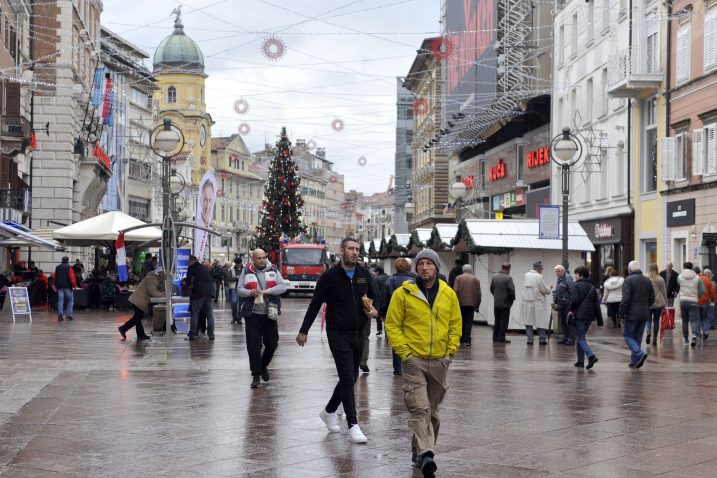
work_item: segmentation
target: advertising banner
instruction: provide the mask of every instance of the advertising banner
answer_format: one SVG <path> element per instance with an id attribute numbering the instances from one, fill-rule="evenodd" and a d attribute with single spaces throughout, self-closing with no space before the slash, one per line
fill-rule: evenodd
<path id="1" fill-rule="evenodd" d="M 213 173 L 209 172 L 202 177 L 200 182 L 196 208 L 196 219 L 195 224 L 200 227 L 210 228 L 218 189 L 217 184 L 217 180 Z M 194 242 L 194 253 L 198 259 L 202 259 L 209 235 L 206 231 L 195 229 Z"/>
<path id="2" fill-rule="evenodd" d="M 191 248 L 178 248 L 177 251 L 176 274 L 175 275 L 174 284 L 179 288 L 181 280 L 185 278 L 186 276 L 189 265 L 189 257 L 191 254 Z"/>

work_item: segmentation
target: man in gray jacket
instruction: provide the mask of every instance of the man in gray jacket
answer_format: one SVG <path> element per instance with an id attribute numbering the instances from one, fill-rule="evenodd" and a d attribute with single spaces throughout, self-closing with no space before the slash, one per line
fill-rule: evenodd
<path id="1" fill-rule="evenodd" d="M 258 388 L 260 384 L 260 376 L 266 383 L 271 379 L 267 368 L 271 361 L 278 344 L 278 332 L 277 315 L 280 304 L 279 296 L 285 292 L 287 287 L 278 269 L 267 260 L 266 253 L 261 249 L 256 248 L 252 253 L 252 263 L 244 268 L 238 280 L 237 293 L 242 297 L 241 314 L 245 320 L 246 342 L 252 376 L 251 388 Z M 262 341 L 265 349 L 262 354 Z"/>
<path id="2" fill-rule="evenodd" d="M 622 300 L 620 304 L 620 315 L 624 321 L 623 336 L 625 341 L 632 352 L 629 367 L 634 368 L 641 368 L 648 356 L 641 348 L 643 335 L 646 323 L 650 318 L 650 308 L 655 300 L 654 289 L 650 280 L 642 274 L 639 262 L 631 261 L 628 265 L 629 274 L 622 285 Z"/>
<path id="3" fill-rule="evenodd" d="M 510 275 L 511 263 L 504 263 L 500 272 L 493 277 L 490 286 L 490 291 L 494 297 L 494 314 L 493 343 L 510 343 L 510 340 L 506 339 L 506 334 L 510 317 L 510 310 L 515 299 L 515 285 Z"/>

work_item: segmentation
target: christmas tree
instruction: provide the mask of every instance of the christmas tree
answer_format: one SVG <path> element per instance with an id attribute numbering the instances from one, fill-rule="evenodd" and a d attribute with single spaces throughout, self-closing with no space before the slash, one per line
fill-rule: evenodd
<path id="1" fill-rule="evenodd" d="M 261 218 L 257 227 L 257 246 L 267 251 L 277 250 L 282 234 L 290 238 L 294 238 L 307 231 L 301 220 L 303 203 L 299 190 L 300 180 L 297 176 L 297 167 L 292 154 L 291 143 L 288 138 L 286 128 L 282 127 L 280 138 L 273 150 L 274 155 L 270 167 L 268 180 L 265 186 L 265 198 L 262 202 Z"/>

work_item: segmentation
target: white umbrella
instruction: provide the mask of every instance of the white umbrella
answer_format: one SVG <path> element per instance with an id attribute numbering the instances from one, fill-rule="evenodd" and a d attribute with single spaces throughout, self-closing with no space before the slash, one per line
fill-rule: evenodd
<path id="1" fill-rule="evenodd" d="M 112 211 L 53 231 L 53 238 L 69 245 L 84 246 L 99 244 L 106 245 L 112 245 L 119 235 L 119 231 L 147 223 L 128 215 L 119 211 Z M 156 227 L 146 227 L 125 233 L 124 242 L 145 242 L 162 238 L 162 231 Z"/>

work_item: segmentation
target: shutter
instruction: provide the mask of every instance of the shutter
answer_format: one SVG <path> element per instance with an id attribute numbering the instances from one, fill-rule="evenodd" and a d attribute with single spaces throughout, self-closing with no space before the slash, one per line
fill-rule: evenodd
<path id="1" fill-rule="evenodd" d="M 704 26 L 704 70 L 710 69 L 717 65 L 717 12 L 713 12 L 705 17 Z"/>
<path id="2" fill-rule="evenodd" d="M 20 83 L 12 82 L 7 82 L 5 85 L 5 115 L 17 117 L 21 115 L 21 87 Z"/>
<path id="3" fill-rule="evenodd" d="M 704 162 L 705 164 L 704 175 L 713 175 L 717 174 L 717 123 L 713 123 L 704 127 L 704 136 L 703 140 L 705 144 Z"/>
<path id="4" fill-rule="evenodd" d="M 675 179 L 681 180 L 686 178 L 686 168 L 685 160 L 686 152 L 686 133 L 680 133 L 675 136 L 675 162 L 674 171 Z"/>
<path id="5" fill-rule="evenodd" d="M 702 141 L 703 133 L 702 129 L 695 129 L 692 133 L 692 176 L 701 176 L 703 172 L 703 145 Z"/>
<path id="6" fill-rule="evenodd" d="M 688 80 L 690 77 L 690 42 L 691 32 L 689 28 L 685 28 L 678 33 L 676 45 L 676 81 L 679 83 Z"/>
<path id="7" fill-rule="evenodd" d="M 661 177 L 663 182 L 673 181 L 675 178 L 674 170 L 675 160 L 675 137 L 665 137 L 661 139 L 660 160 L 661 158 Z"/>

